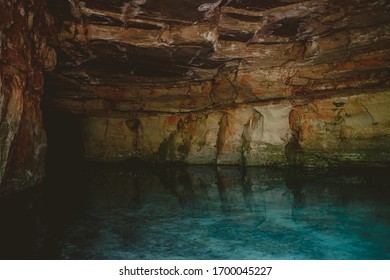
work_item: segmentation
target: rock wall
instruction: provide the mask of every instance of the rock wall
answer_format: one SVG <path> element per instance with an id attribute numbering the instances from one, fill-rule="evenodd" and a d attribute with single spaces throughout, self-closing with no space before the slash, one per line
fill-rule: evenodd
<path id="1" fill-rule="evenodd" d="M 378 92 L 342 97 L 335 97 L 318 100 L 313 100 L 312 102 L 295 106 L 290 114 L 290 127 L 297 143 L 303 152 L 301 160 L 305 165 L 324 165 L 342 163 L 346 163 L 350 164 L 357 163 L 365 164 L 370 163 L 389 163 L 390 155 L 390 147 L 389 143 L 390 135 L 390 116 L 389 112 L 390 100 L 390 91 Z"/>
<path id="2" fill-rule="evenodd" d="M 1 0 L 0 5 L 0 194 L 8 193 L 17 190 L 21 190 L 42 182 L 44 171 L 46 144 L 46 138 L 42 123 L 41 102 L 43 90 L 43 69 L 54 69 L 56 58 L 54 50 L 48 46 L 48 37 L 51 18 L 46 12 L 46 0 Z"/>
<path id="3" fill-rule="evenodd" d="M 350 164 L 388 164 L 390 157 L 390 115 L 388 109 L 390 105 L 390 92 L 377 92 L 341 97 L 332 97 L 294 104 L 289 101 L 243 108 L 181 114 L 136 114 L 129 118 L 116 117 L 108 118 L 95 117 L 85 118 L 82 123 L 86 157 L 95 160 L 109 160 L 114 161 L 135 158 L 165 162 L 183 162 L 195 164 L 216 164 L 273 165 L 304 165 L 308 166 Z"/>
<path id="4" fill-rule="evenodd" d="M 44 86 L 47 100 L 46 110 L 68 110 L 83 117 L 82 126 L 86 157 L 94 160 L 115 161 L 134 157 L 165 162 L 205 163 L 259 165 L 281 165 L 388 164 L 390 160 L 390 115 L 388 110 L 390 99 L 390 6 L 388 1 L 360 0 L 347 1 L 329 0 L 301 1 L 216 1 L 214 6 L 205 0 L 183 1 L 139 1 L 47 0 L 0 0 L 0 193 L 7 193 L 41 183 L 44 176 L 46 138 L 42 123 L 41 102 Z M 47 9 L 58 19 L 55 24 Z M 43 70 L 52 71 L 44 77 Z"/>
<path id="5" fill-rule="evenodd" d="M 288 143 L 289 131 L 289 115 L 292 105 L 288 102 L 263 106 L 186 114 L 176 114 L 172 115 L 162 114 L 155 115 L 145 114 L 137 115 L 130 119 L 118 118 L 86 118 L 82 124 L 84 131 L 83 137 L 85 144 L 86 156 L 90 158 L 104 160 L 108 159 L 117 160 L 135 157 L 160 161 L 177 162 L 184 162 L 198 164 L 236 164 L 259 165 L 281 164 L 285 162 L 284 147 Z"/>
<path id="6" fill-rule="evenodd" d="M 50 98 L 48 109 L 64 109 L 85 116 L 82 125 L 86 157 L 97 160 L 122 160 L 134 157 L 155 160 L 194 163 L 243 164 L 250 165 L 318 165 L 362 163 L 386 163 L 390 162 L 389 129 L 390 116 L 387 109 L 390 101 L 390 4 L 386 1 L 346 1 L 326 0 L 304 1 L 254 1 L 244 0 L 215 2 L 214 6 L 203 0 L 185 1 L 116 1 L 115 5 L 91 1 L 61 0 L 52 4 L 53 13 L 59 14 L 62 21 L 56 44 L 57 51 L 61 55 L 58 68 L 48 76 L 47 91 Z"/>

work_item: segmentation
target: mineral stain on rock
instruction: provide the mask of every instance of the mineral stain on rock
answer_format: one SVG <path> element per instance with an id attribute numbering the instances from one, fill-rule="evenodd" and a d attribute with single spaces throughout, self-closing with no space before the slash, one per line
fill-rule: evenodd
<path id="1" fill-rule="evenodd" d="M 0 0 L 0 244 L 0 258 L 119 259 L 390 259 L 389 193 L 390 133 L 390 7 L 387 1 L 284 0 L 280 1 L 230 0 L 112 0 Z"/>
<path id="2" fill-rule="evenodd" d="M 136 158 L 153 161 L 193 164 L 229 164 L 278 166 L 387 165 L 390 158 L 390 116 L 387 109 L 390 101 L 389 81 L 390 31 L 389 6 L 386 1 L 253 1 L 249 0 L 235 1 L 165 1 L 149 0 L 131 1 L 19 0 L 1 2 L 0 40 L 1 44 L 0 85 L 0 178 L 1 194 L 39 184 L 44 178 L 46 141 L 41 109 L 45 112 L 64 110 L 76 115 L 80 122 L 85 158 L 101 161 L 121 161 Z"/>

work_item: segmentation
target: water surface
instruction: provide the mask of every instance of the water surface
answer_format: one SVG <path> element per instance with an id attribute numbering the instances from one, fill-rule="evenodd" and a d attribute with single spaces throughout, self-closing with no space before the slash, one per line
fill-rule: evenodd
<path id="1" fill-rule="evenodd" d="M 387 168 L 321 170 L 277 169 L 203 166 L 175 166 L 167 167 L 147 165 L 125 165 L 89 165 L 82 173 L 82 184 L 72 184 L 72 177 L 64 178 L 66 189 L 48 197 L 37 215 L 40 225 L 35 227 L 36 235 L 32 241 L 32 251 L 35 256 L 64 259 L 390 259 L 390 174 Z"/>
<path id="2" fill-rule="evenodd" d="M 114 259 L 390 259 L 390 198 L 386 173 L 372 172 L 365 173 L 361 170 L 337 172 L 306 171 L 293 169 L 287 170 L 275 170 L 255 168 L 191 166 L 187 167 L 151 167 L 132 170 L 121 168 L 90 170 L 88 177 L 89 194 L 84 212 L 66 232 L 61 249 L 61 258 Z"/>

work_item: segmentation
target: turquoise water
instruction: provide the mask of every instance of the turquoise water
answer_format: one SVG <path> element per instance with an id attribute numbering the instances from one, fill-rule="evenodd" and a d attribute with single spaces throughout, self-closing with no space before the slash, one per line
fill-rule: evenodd
<path id="1" fill-rule="evenodd" d="M 78 174 L 77 184 L 72 176 L 65 176 L 56 183 L 57 188 L 62 185 L 61 190 L 52 191 L 51 195 L 44 195 L 35 215 L 33 224 L 34 238 L 30 240 L 29 255 L 21 253 L 12 257 L 75 259 L 379 259 L 390 259 L 390 169 L 340 169 L 331 171 L 319 170 L 249 168 L 204 166 L 174 167 L 149 166 L 140 164 L 136 166 L 120 165 L 91 165 Z"/>
<path id="2" fill-rule="evenodd" d="M 390 259 L 390 202 L 388 178 L 386 173 L 366 174 L 360 171 L 328 172 L 293 170 L 271 170 L 255 168 L 194 166 L 190 167 L 148 168 L 131 171 L 124 168 L 92 170 L 88 179 L 89 190 L 85 211 L 66 232 L 60 252 L 60 258 L 105 259 Z"/>

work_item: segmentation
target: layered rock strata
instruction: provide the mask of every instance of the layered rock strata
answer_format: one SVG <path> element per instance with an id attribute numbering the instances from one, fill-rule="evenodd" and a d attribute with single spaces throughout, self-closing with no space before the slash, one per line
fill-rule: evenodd
<path id="1" fill-rule="evenodd" d="M 106 2 L 105 1 L 51 1 L 51 12 L 61 15 L 61 26 L 55 46 L 60 59 L 57 69 L 48 76 L 47 93 L 50 97 L 47 108 L 65 109 L 84 116 L 82 123 L 86 157 L 96 160 L 122 160 L 134 157 L 172 162 L 262 165 L 280 165 L 289 164 L 322 165 L 345 163 L 387 163 L 390 158 L 389 70 L 390 54 L 390 4 L 386 1 L 338 1 L 334 0 L 298 1 L 200 1 L 159 1 L 155 0 Z"/>
<path id="2" fill-rule="evenodd" d="M 46 143 L 46 138 L 42 123 L 41 100 L 43 89 L 43 71 L 53 69 L 55 65 L 56 57 L 55 51 L 49 47 L 47 34 L 51 32 L 49 27 L 52 23 L 52 19 L 46 12 L 46 1 L 12 0 L 2 1 L 0 3 L 0 194 L 8 193 L 14 190 L 20 190 L 39 183 L 43 180 L 44 174 Z"/>

